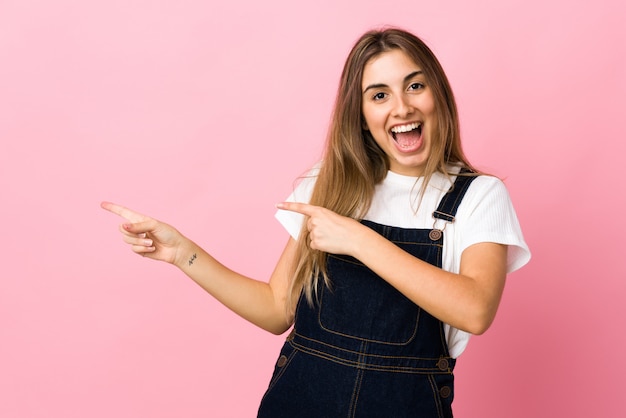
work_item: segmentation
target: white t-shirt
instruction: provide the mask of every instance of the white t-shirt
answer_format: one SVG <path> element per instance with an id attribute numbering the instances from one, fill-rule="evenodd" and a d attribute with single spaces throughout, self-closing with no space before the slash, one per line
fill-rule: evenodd
<path id="1" fill-rule="evenodd" d="M 385 225 L 406 228 L 444 229 L 444 243 L 442 263 L 443 270 L 459 273 L 461 255 L 465 248 L 480 242 L 492 242 L 508 245 L 507 273 L 513 272 L 527 263 L 530 258 L 530 252 L 524 240 L 518 220 L 507 190 L 502 181 L 493 176 L 479 176 L 472 182 L 459 207 L 454 222 L 450 223 L 432 216 L 444 194 L 448 191 L 455 178 L 449 179 L 441 173 L 435 173 L 432 177 L 429 185 L 420 203 L 420 190 L 423 178 L 405 176 L 389 171 L 386 177 L 376 188 L 371 206 L 364 219 Z M 456 358 L 465 350 L 471 334 L 444 324 L 448 346 L 451 357 Z M 309 202 L 318 169 L 313 169 L 310 174 L 305 176 L 286 201 Z M 294 239 L 298 238 L 304 216 L 294 212 L 278 210 L 276 217 Z"/>

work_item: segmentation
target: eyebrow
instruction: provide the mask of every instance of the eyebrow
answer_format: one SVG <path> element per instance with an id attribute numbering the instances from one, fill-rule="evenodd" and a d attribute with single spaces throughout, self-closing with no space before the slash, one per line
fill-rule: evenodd
<path id="1" fill-rule="evenodd" d="M 373 89 L 389 87 L 385 84 L 381 83 L 377 84 L 372 84 L 368 86 L 363 90 L 363 94 L 365 94 L 368 90 Z M 413 78 L 418 75 L 423 74 L 423 71 L 419 70 L 417 70 L 405 76 L 403 81 L 406 83 L 407 82 Z"/>

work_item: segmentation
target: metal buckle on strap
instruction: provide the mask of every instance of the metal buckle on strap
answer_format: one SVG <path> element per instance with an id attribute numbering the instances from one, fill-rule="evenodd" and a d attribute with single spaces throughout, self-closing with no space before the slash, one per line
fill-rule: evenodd
<path id="1" fill-rule="evenodd" d="M 433 213 L 433 217 L 434 217 L 437 219 L 442 219 L 447 222 L 449 223 L 453 223 L 455 221 L 455 217 L 446 213 L 435 210 Z M 435 216 L 435 214 L 437 215 L 439 216 Z"/>

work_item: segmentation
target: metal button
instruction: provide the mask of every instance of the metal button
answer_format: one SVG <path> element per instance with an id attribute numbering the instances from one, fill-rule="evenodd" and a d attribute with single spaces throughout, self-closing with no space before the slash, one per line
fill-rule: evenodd
<path id="1" fill-rule="evenodd" d="M 443 386 L 440 390 L 439 392 L 441 397 L 445 399 L 446 398 L 448 398 L 451 394 L 451 388 L 448 386 Z"/>
<path id="2" fill-rule="evenodd" d="M 442 231 L 437 229 L 434 229 L 429 232 L 429 238 L 434 241 L 436 241 L 440 239 L 442 235 Z"/>
<path id="3" fill-rule="evenodd" d="M 438 368 L 443 371 L 448 369 L 449 365 L 448 360 L 444 358 L 442 358 L 438 361 L 437 366 Z"/>
<path id="4" fill-rule="evenodd" d="M 286 364 L 288 359 L 287 358 L 285 355 L 281 355 L 278 360 L 277 362 L 277 366 L 282 368 Z"/>

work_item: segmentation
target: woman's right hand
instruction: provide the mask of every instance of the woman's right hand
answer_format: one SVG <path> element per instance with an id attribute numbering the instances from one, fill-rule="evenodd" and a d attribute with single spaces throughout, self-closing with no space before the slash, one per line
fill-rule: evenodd
<path id="1" fill-rule="evenodd" d="M 132 251 L 145 257 L 166 262 L 177 265 L 182 260 L 178 260 L 181 247 L 185 240 L 185 237 L 173 227 L 167 224 L 119 205 L 108 202 L 102 202 L 101 207 L 106 210 L 120 216 L 129 222 L 121 224 L 119 229 L 123 236 L 123 241 L 130 245 Z"/>
<path id="2" fill-rule="evenodd" d="M 262 328 L 276 334 L 284 333 L 293 323 L 292 311 L 296 307 L 286 307 L 289 282 L 296 252 L 296 241 L 290 239 L 268 283 L 252 279 L 236 272 L 223 265 L 186 237 L 169 225 L 119 205 L 108 202 L 102 202 L 102 208 L 120 216 L 127 220 L 120 227 L 124 242 L 130 245 L 132 251 L 143 256 L 173 264 L 224 305 L 245 319 Z"/>

